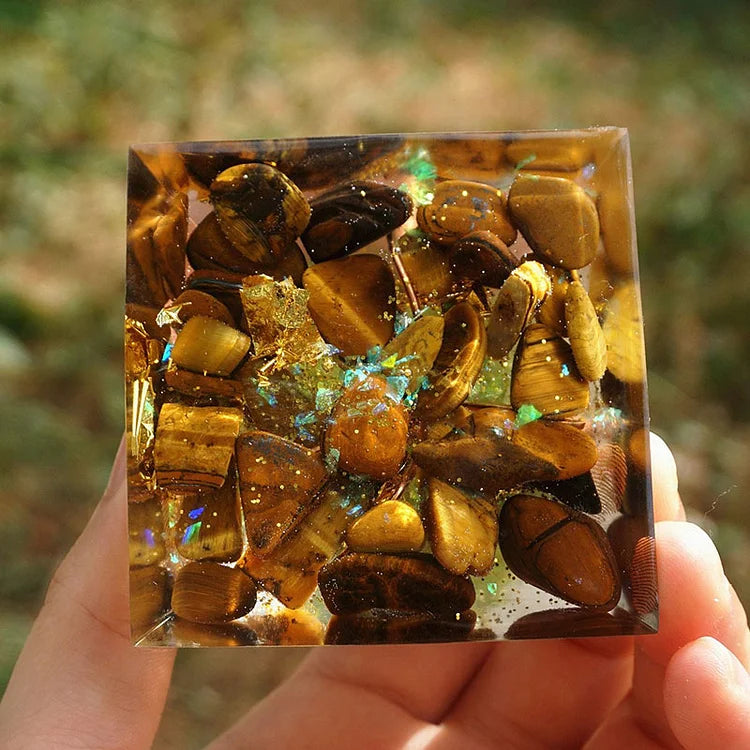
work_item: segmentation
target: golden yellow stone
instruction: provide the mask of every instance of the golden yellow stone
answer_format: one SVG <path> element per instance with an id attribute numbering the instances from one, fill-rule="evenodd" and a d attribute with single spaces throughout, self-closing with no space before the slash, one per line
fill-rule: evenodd
<path id="1" fill-rule="evenodd" d="M 568 286 L 565 299 L 565 319 L 570 343 L 578 370 L 585 379 L 592 382 L 598 381 L 605 373 L 607 366 L 607 345 L 592 302 L 588 293 L 579 280 L 574 280 Z"/>
<path id="2" fill-rule="evenodd" d="M 165 403 L 159 413 L 154 451 L 154 458 L 157 481 L 162 486 L 176 484 L 219 487 L 224 483 L 231 459 L 234 454 L 235 440 L 240 430 L 243 420 L 242 412 L 238 409 L 221 407 L 195 407 L 174 403 Z"/>
<path id="3" fill-rule="evenodd" d="M 596 255 L 599 241 L 599 223 L 596 206 L 582 188 L 573 182 L 564 178 L 519 173 L 512 185 L 509 194 L 509 209 L 513 218 L 531 247 L 549 263 L 569 269 L 576 269 L 588 265 Z"/>
<path id="4" fill-rule="evenodd" d="M 346 356 L 366 354 L 372 347 L 386 344 L 393 334 L 395 310 L 395 287 L 392 275 L 384 261 L 379 256 L 362 254 L 328 261 L 311 266 L 303 275 L 303 284 L 309 295 L 308 307 L 311 315 L 323 337 L 340 350 Z"/>
<path id="5" fill-rule="evenodd" d="M 511 383 L 511 403 L 516 410 L 526 403 L 532 405 L 544 415 L 554 416 L 570 414 L 585 409 L 589 402 L 589 386 L 578 373 L 571 347 L 552 330 L 540 324 L 532 324 L 526 328 L 516 352 Z"/>
<path id="6" fill-rule="evenodd" d="M 419 551 L 424 541 L 425 533 L 419 514 L 411 506 L 397 500 L 387 500 L 375 506 L 357 520 L 348 531 L 346 537 L 347 546 L 354 551 L 394 553 Z"/>
<path id="7" fill-rule="evenodd" d="M 436 558 L 448 571 L 458 575 L 484 575 L 490 571 L 494 563 L 498 526 L 496 510 L 490 503 L 480 497 L 472 497 L 439 479 L 431 478 L 429 482 L 429 495 L 425 510 L 431 547 Z"/>
<path id="8" fill-rule="evenodd" d="M 642 319 L 637 288 L 634 282 L 628 281 L 618 285 L 605 306 L 603 328 L 607 346 L 608 368 L 615 377 L 626 383 L 641 383 L 646 377 Z"/>
<path id="9" fill-rule="evenodd" d="M 197 316 L 189 318 L 175 340 L 170 360 L 180 367 L 195 372 L 228 377 L 237 367 L 250 349 L 251 341 L 248 336 L 214 318 L 202 316 Z"/>

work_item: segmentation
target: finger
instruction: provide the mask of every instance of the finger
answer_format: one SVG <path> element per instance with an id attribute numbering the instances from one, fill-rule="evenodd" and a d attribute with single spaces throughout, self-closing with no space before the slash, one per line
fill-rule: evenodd
<path id="1" fill-rule="evenodd" d="M 750 652 L 746 616 L 732 588 L 724 576 L 718 553 L 707 535 L 695 525 L 677 522 L 662 522 L 657 525 L 657 571 L 659 582 L 660 627 L 658 634 L 636 638 L 636 643 L 632 692 L 604 723 L 586 748 L 607 750 L 645 746 L 680 747 L 673 733 L 665 711 L 664 698 L 665 672 L 672 656 L 685 645 L 703 636 L 709 635 L 723 643 L 746 665 Z"/>
<path id="2" fill-rule="evenodd" d="M 323 650 L 313 653 L 304 667 L 330 680 L 336 680 L 346 684 L 357 684 L 369 690 L 388 696 L 392 701 L 420 719 L 436 722 L 440 720 L 468 681 L 472 678 L 491 651 L 491 644 L 443 644 L 423 645 L 406 648 L 402 646 L 386 646 L 376 648 L 356 648 L 341 650 Z"/>
<path id="3" fill-rule="evenodd" d="M 672 734 L 664 712 L 663 698 L 664 672 L 672 656 L 685 645 L 703 636 L 712 636 L 729 648 L 746 665 L 750 655 L 747 619 L 734 591 L 725 576 L 717 550 L 708 536 L 698 527 L 692 524 L 665 522 L 657 526 L 657 572 L 660 584 L 660 628 L 658 634 L 638 640 L 635 654 L 634 699 L 639 718 L 658 736 L 668 737 Z"/>
<path id="4" fill-rule="evenodd" d="M 650 450 L 651 454 L 654 515 L 655 520 L 685 520 L 685 510 L 679 497 L 677 472 L 674 457 L 665 442 L 656 434 L 650 432 Z"/>
<path id="5" fill-rule="evenodd" d="M 455 733 L 461 732 L 480 738 L 488 745 L 516 747 L 581 747 L 600 722 L 626 694 L 631 673 L 632 638 L 591 638 L 505 643 L 498 644 L 478 675 L 462 695 L 444 723 Z"/>
<path id="6" fill-rule="evenodd" d="M 452 713 L 449 721 L 467 730 L 483 727 L 483 736 L 491 742 L 514 741 L 519 745 L 536 744 L 552 747 L 580 747 L 625 695 L 629 688 L 632 671 L 632 638 L 605 639 L 593 638 L 502 644 L 494 652 Z M 681 518 L 684 514 L 677 490 L 677 477 L 674 459 L 666 444 L 657 436 L 652 435 L 651 448 L 654 495 L 654 513 L 657 518 Z"/>
<path id="7" fill-rule="evenodd" d="M 702 750 L 708 747 L 719 747 L 725 750 L 738 750 L 750 747 L 750 678 L 746 669 L 733 653 L 716 639 L 704 637 L 686 645 L 672 657 L 665 674 L 664 701 L 667 718 L 677 740 L 688 750 Z"/>
<path id="8" fill-rule="evenodd" d="M 659 581 L 660 624 L 658 634 L 637 639 L 637 650 L 645 658 L 664 666 L 678 649 L 701 636 L 709 635 L 717 638 L 728 647 L 747 665 L 750 654 L 750 646 L 746 615 L 731 585 L 725 576 L 719 554 L 709 536 L 696 525 L 678 522 L 657 523 L 657 574 Z"/>
<path id="9" fill-rule="evenodd" d="M 347 746 L 362 748 L 402 747 L 416 735 L 438 731 L 433 723 L 438 721 L 484 660 L 492 645 L 479 643 L 406 646 L 374 646 L 319 649 L 306 660 L 294 676 L 250 712 L 211 746 L 210 750 L 239 750 L 243 748 L 272 746 L 310 748 Z M 282 723 L 274 719 L 279 716 L 285 717 Z"/>
<path id="10" fill-rule="evenodd" d="M 106 493 L 82 534 L 56 572 L 44 604 L 20 656 L 0 708 L 0 722 L 7 747 L 59 747 L 63 742 L 82 750 L 88 748 L 150 748 L 165 700 L 173 661 L 173 652 L 132 648 L 130 640 L 125 476 L 126 472 L 124 441 L 120 446 Z"/>

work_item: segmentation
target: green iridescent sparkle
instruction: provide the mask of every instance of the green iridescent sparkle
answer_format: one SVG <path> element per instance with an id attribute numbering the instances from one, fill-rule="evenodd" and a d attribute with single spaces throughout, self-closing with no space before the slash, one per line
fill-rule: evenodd
<path id="1" fill-rule="evenodd" d="M 518 408 L 515 423 L 515 427 L 518 428 L 524 425 L 537 420 L 542 416 L 542 413 L 535 407 L 531 404 L 523 404 Z"/>
<path id="2" fill-rule="evenodd" d="M 437 170 L 431 159 L 428 151 L 423 147 L 410 154 L 401 167 L 412 177 L 399 186 L 400 190 L 408 194 L 416 206 L 426 205 L 432 202 L 433 198 L 434 183 L 437 176 Z"/>
<path id="3" fill-rule="evenodd" d="M 411 155 L 404 164 L 404 169 L 414 176 L 418 180 L 423 181 L 434 180 L 437 176 L 437 170 L 431 159 L 428 151 L 424 148 L 420 148 L 417 152 Z"/>
<path id="4" fill-rule="evenodd" d="M 537 159 L 537 155 L 535 153 L 531 153 L 531 154 L 520 161 L 516 165 L 516 170 L 519 170 L 535 161 Z"/>

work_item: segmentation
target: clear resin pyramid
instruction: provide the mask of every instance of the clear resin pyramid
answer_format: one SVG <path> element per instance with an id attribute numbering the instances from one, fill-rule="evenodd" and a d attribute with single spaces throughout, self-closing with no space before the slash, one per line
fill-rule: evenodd
<path id="1" fill-rule="evenodd" d="M 646 378 L 627 132 L 616 127 L 573 131 L 365 136 L 271 141 L 205 142 L 134 146 L 129 159 L 126 350 L 131 616 L 134 643 L 154 646 L 408 643 L 650 633 L 657 628 L 657 597 L 648 448 Z"/>

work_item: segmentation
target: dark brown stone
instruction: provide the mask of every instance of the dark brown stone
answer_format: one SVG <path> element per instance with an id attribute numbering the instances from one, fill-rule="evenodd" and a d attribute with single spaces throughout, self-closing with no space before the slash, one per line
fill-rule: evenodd
<path id="1" fill-rule="evenodd" d="M 384 236 L 404 223 L 411 214 L 412 206 L 410 198 L 401 191 L 386 185 L 365 181 L 357 181 L 340 186 L 315 198 L 311 203 L 312 212 L 309 224 L 302 235 L 302 240 L 311 258 L 317 262 L 344 256 Z"/>
<path id="2" fill-rule="evenodd" d="M 580 607 L 607 612 L 612 609 L 620 599 L 621 589 L 617 563 L 605 532 L 593 519 L 554 500 L 527 495 L 516 495 L 505 501 L 501 510 L 499 543 L 504 560 L 513 573 L 522 580 Z"/>
<path id="3" fill-rule="evenodd" d="M 380 609 L 373 609 L 361 614 L 347 615 L 337 615 L 331 618 L 325 636 L 325 643 L 329 645 L 340 644 L 409 643 L 425 643 L 463 641 L 470 637 L 476 621 L 476 613 L 471 610 L 461 612 L 459 616 L 441 617 L 426 613 L 402 612 Z"/>
<path id="4" fill-rule="evenodd" d="M 325 566 L 320 572 L 318 579 L 320 590 L 326 605 L 333 614 L 352 614 L 375 608 L 408 611 L 430 612 L 434 614 L 454 614 L 470 609 L 476 596 L 470 579 L 448 573 L 432 557 L 425 555 L 402 556 L 362 553 L 351 553 L 339 558 Z"/>

